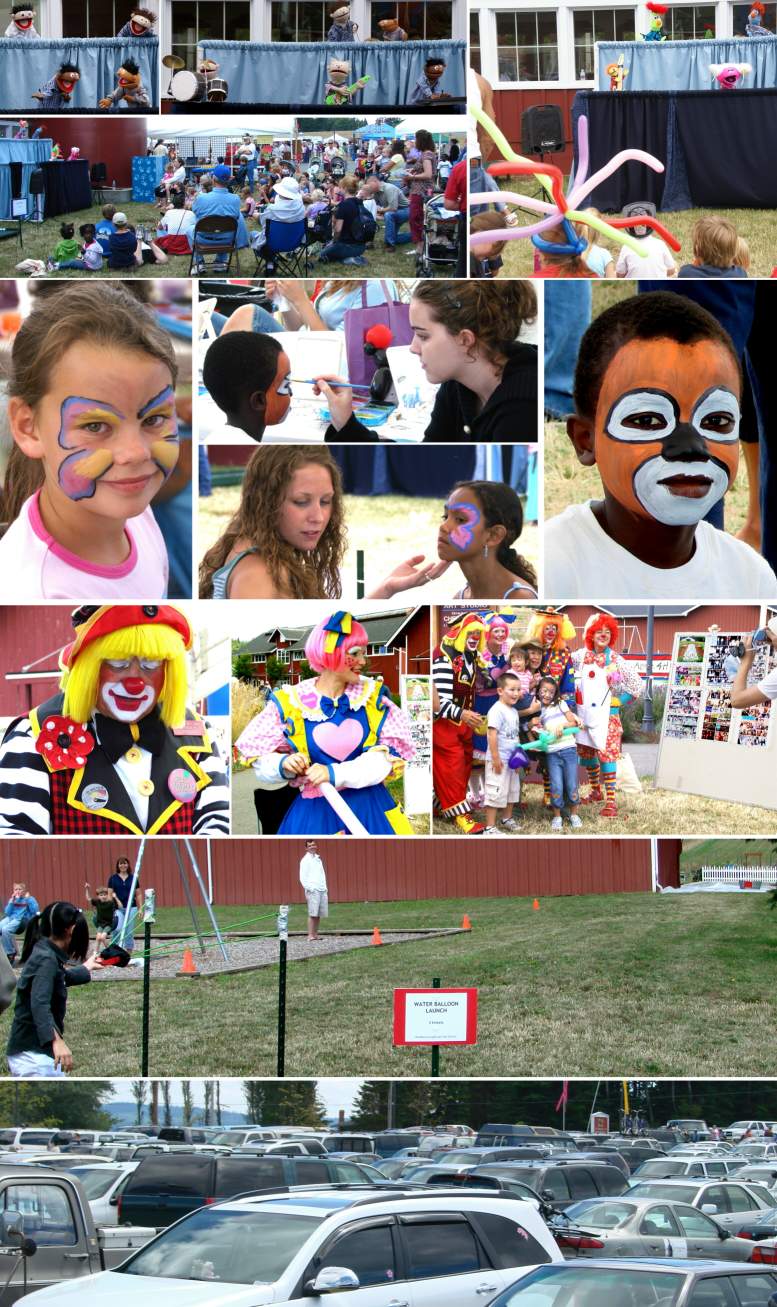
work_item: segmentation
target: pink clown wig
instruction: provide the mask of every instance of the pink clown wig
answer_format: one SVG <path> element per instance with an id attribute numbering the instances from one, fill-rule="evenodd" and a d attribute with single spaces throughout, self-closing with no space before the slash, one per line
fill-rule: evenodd
<path id="1" fill-rule="evenodd" d="M 592 651 L 594 647 L 593 639 L 595 634 L 598 630 L 605 629 L 609 630 L 611 638 L 609 647 L 614 650 L 619 638 L 619 628 L 616 619 L 607 613 L 599 613 L 588 618 L 584 628 L 584 639 L 587 648 Z"/>
<path id="2" fill-rule="evenodd" d="M 326 671 L 340 672 L 345 669 L 345 658 L 350 650 L 357 647 L 367 650 L 368 636 L 364 627 L 347 612 L 339 611 L 318 624 L 309 635 L 305 647 L 305 655 L 311 666 L 318 672 Z"/>

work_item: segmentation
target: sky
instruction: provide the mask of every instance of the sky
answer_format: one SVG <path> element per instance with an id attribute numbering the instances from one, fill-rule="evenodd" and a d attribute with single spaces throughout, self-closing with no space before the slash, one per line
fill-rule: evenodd
<path id="1" fill-rule="evenodd" d="M 311 624 L 331 615 L 333 608 L 333 600 L 312 600 L 306 602 L 303 621 L 300 616 L 298 600 L 285 601 L 273 600 L 265 604 L 260 601 L 245 605 L 236 605 L 242 610 L 244 606 L 249 611 L 233 613 L 229 605 L 211 605 L 207 618 L 207 629 L 211 638 L 230 636 L 235 640 L 249 640 L 266 631 L 280 627 L 298 627 Z M 351 606 L 350 611 L 357 617 L 409 607 L 393 600 L 359 600 Z"/>
<path id="2" fill-rule="evenodd" d="M 335 1116 L 342 1109 L 349 1112 L 362 1081 L 354 1078 L 321 1078 L 316 1081 L 320 1098 L 324 1103 L 327 1116 Z M 244 1113 L 245 1109 L 241 1079 L 225 1079 L 221 1079 L 221 1108 Z M 113 1098 L 122 1101 L 132 1101 L 131 1079 L 112 1079 Z M 171 1102 L 181 1105 L 182 1099 L 179 1080 L 171 1079 Z M 195 1106 L 202 1106 L 204 1096 L 200 1081 L 193 1080 Z M 106 1100 L 106 1107 L 110 1108 L 110 1100 Z"/>

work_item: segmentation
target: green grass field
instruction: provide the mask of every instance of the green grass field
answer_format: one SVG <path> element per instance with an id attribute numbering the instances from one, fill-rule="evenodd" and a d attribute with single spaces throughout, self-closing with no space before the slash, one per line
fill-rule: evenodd
<path id="1" fill-rule="evenodd" d="M 473 923 L 472 934 L 360 950 L 288 966 L 286 1073 L 291 1076 L 424 1076 L 429 1072 L 429 1050 L 392 1048 L 392 988 L 430 985 L 435 976 L 445 985 L 479 987 L 479 1043 L 471 1048 L 441 1050 L 441 1073 L 450 1076 L 585 1076 L 621 1074 L 696 1076 L 768 1076 L 777 1074 L 777 1052 L 772 1041 L 773 1007 L 768 978 L 777 958 L 777 920 L 762 897 L 627 894 L 544 899 L 539 884 L 540 911 L 533 911 L 531 899 L 480 899 L 333 905 L 329 928 L 459 926 L 466 911 Z M 238 976 L 152 982 L 150 1074 L 158 1076 L 273 1076 L 276 1063 L 277 967 Z M 133 1075 L 139 1072 L 142 983 L 108 982 L 70 991 L 66 1034 L 77 1076 Z M 275 906 L 217 908 L 222 927 L 268 911 L 267 929 L 273 930 Z M 160 911 L 158 929 L 188 928 L 186 909 Z M 291 931 L 304 926 L 304 907 L 292 908 Z"/>

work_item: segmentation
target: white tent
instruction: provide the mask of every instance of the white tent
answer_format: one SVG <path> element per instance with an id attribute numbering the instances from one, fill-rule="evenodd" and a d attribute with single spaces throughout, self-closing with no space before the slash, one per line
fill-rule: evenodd
<path id="1" fill-rule="evenodd" d="M 455 136 L 461 138 L 466 135 L 467 121 L 465 115 L 458 115 L 444 116 L 435 114 L 430 116 L 413 116 L 403 119 L 395 128 L 395 138 L 408 138 L 414 136 L 417 131 L 421 129 L 430 131 L 434 137 L 441 135 L 445 137 Z"/>
<path id="2" fill-rule="evenodd" d="M 171 115 L 148 117 L 146 123 L 148 136 L 153 139 L 182 140 L 210 135 L 238 137 L 246 133 L 283 138 L 289 138 L 294 134 L 295 120 L 293 116 L 276 115 L 266 118 L 231 115 L 215 115 L 210 117 L 195 115 Z"/>

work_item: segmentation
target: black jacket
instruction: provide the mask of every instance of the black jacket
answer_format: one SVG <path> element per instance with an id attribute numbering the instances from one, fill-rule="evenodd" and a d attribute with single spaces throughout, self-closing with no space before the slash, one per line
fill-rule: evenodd
<path id="1" fill-rule="evenodd" d="M 35 945 L 19 976 L 13 1021 L 7 1047 L 7 1055 L 13 1055 L 25 1052 L 37 1052 L 51 1055 L 54 1035 L 63 1033 L 68 986 L 87 983 L 91 980 L 91 972 L 84 966 L 66 966 L 69 960 L 68 956 L 48 938 L 42 938 Z"/>
<path id="2" fill-rule="evenodd" d="M 500 383 L 479 413 L 476 395 L 458 381 L 444 381 L 439 388 L 424 439 L 428 443 L 484 442 L 497 441 L 508 443 L 535 443 L 538 437 L 537 402 L 537 351 L 535 346 L 518 342 L 512 348 Z M 338 431 L 330 424 L 325 436 L 327 443 L 374 443 L 378 438 L 373 430 L 364 426 L 353 415 L 348 423 Z"/>

